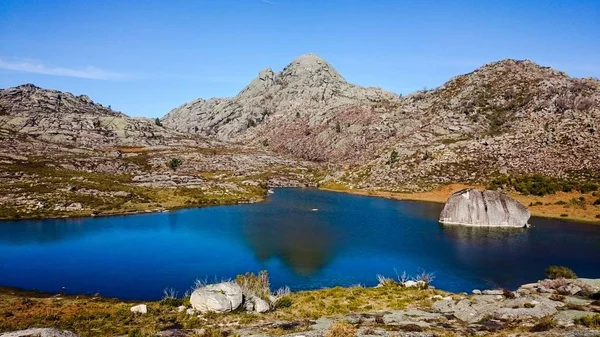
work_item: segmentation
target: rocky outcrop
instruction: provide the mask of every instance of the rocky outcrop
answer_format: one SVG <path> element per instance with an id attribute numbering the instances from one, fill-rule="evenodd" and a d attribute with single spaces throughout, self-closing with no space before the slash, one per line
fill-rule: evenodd
<path id="1" fill-rule="evenodd" d="M 233 282 L 224 282 L 222 283 L 208 285 L 195 290 L 192 294 L 190 300 L 192 307 L 202 313 L 209 312 L 225 313 L 237 309 L 242 304 L 243 298 L 241 286 Z"/>
<path id="2" fill-rule="evenodd" d="M 31 329 L 9 332 L 0 334 L 0 337 L 79 337 L 79 335 L 68 331 L 64 331 L 52 328 L 31 328 Z"/>
<path id="3" fill-rule="evenodd" d="M 458 225 L 481 226 L 508 227 L 525 227 L 530 216 L 529 210 L 517 201 L 498 191 L 481 191 L 474 189 L 465 189 L 454 193 L 449 197 L 440 215 L 439 221 L 443 224 Z"/>

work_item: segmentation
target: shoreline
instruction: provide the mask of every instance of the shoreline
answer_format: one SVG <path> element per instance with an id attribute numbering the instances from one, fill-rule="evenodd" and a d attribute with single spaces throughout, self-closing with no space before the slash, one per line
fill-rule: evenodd
<path id="1" fill-rule="evenodd" d="M 547 204 L 565 199 L 573 199 L 587 194 L 572 192 L 559 192 L 553 195 L 537 196 L 526 196 L 515 193 L 506 193 L 512 198 L 520 202 L 530 210 L 532 217 L 536 217 L 561 220 L 596 225 L 600 225 L 600 218 L 596 218 L 600 213 L 600 206 L 591 205 L 592 209 L 578 210 L 578 215 L 564 217 L 565 209 L 554 207 L 548 209 L 544 206 L 556 206 Z M 456 191 L 467 188 L 484 188 L 483 186 L 459 184 L 449 184 L 430 191 L 420 192 L 398 192 L 343 188 L 315 187 L 318 190 L 356 195 L 391 199 L 404 201 L 429 202 L 444 204 L 449 196 Z M 228 206 L 264 202 L 268 196 L 264 196 L 259 200 L 250 202 L 246 200 L 241 200 L 236 202 L 201 205 L 184 205 L 165 207 L 158 209 L 153 209 L 129 211 L 118 211 L 99 214 L 81 213 L 51 217 L 36 217 L 4 218 L 0 219 L 0 224 L 4 222 L 61 219 L 78 219 L 148 214 L 169 212 L 184 209 L 193 209 L 216 206 Z M 533 203 L 538 203 L 546 201 L 545 205 L 532 206 Z M 571 207 L 571 211 L 576 209 Z"/>
<path id="2" fill-rule="evenodd" d="M 514 193 L 507 193 L 508 196 L 520 202 L 529 209 L 532 217 L 536 217 L 552 219 L 596 225 L 600 225 L 600 218 L 595 218 L 596 214 L 600 215 L 600 207 L 591 205 L 597 209 L 589 209 L 585 212 L 587 216 L 571 216 L 565 217 L 560 215 L 565 213 L 564 209 L 536 209 L 537 206 L 529 206 L 529 204 L 546 201 L 549 202 L 555 202 L 558 200 L 569 199 L 588 195 L 586 194 L 572 192 L 568 193 L 560 192 L 552 195 L 538 196 L 525 196 Z M 449 184 L 434 190 L 423 192 L 397 192 L 379 191 L 356 189 L 339 189 L 323 187 L 319 187 L 318 189 L 326 191 L 373 197 L 380 197 L 390 199 L 406 201 L 431 202 L 441 204 L 445 204 L 446 200 L 452 193 L 465 188 L 476 188 L 481 189 L 485 187 L 475 185 L 453 184 Z M 547 206 L 556 206 L 554 205 L 544 205 Z"/>

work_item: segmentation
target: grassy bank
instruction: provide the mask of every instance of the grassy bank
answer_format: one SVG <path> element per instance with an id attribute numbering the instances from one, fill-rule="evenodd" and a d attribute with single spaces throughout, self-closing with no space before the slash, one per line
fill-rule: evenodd
<path id="1" fill-rule="evenodd" d="M 148 307 L 148 313 L 143 315 L 131 313 L 129 309 L 139 302 L 124 301 L 100 297 L 55 295 L 0 288 L 0 332 L 11 331 L 33 327 L 52 327 L 75 332 L 85 337 L 126 335 L 131 336 L 149 336 L 157 332 L 171 328 L 196 329 L 203 328 L 207 331 L 228 331 L 224 326 L 240 327 L 278 321 L 292 322 L 286 325 L 269 327 L 266 332 L 270 334 L 277 335 L 305 330 L 309 327 L 308 321 L 327 316 L 344 315 L 354 313 L 380 312 L 386 310 L 429 307 L 431 303 L 431 296 L 445 294 L 440 290 L 407 288 L 394 285 L 378 288 L 355 287 L 345 288 L 338 287 L 334 288 L 291 293 L 286 296 L 286 303 L 267 313 L 261 314 L 250 314 L 241 310 L 225 315 L 207 313 L 199 317 L 177 311 L 178 304 L 167 301 L 144 302 Z"/>

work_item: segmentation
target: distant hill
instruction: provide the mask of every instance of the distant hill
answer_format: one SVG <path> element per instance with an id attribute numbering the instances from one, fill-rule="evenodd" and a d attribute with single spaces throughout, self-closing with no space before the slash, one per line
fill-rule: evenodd
<path id="1" fill-rule="evenodd" d="M 0 90 L 0 128 L 6 129 L 35 137 L 40 140 L 58 143 L 69 143 L 89 147 L 94 147 L 111 145 L 132 146 L 158 145 L 184 141 L 192 137 L 165 128 L 156 124 L 154 120 L 146 118 L 131 118 L 126 115 L 94 102 L 85 95 L 75 96 L 71 93 L 39 88 L 31 83 L 16 87 Z"/>

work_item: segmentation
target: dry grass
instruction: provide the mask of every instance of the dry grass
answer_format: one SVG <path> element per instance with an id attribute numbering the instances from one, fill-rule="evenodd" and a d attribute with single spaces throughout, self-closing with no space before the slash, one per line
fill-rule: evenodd
<path id="1" fill-rule="evenodd" d="M 325 335 L 325 337 L 355 337 L 357 334 L 357 329 L 353 325 L 346 321 L 335 321 L 331 326 Z"/>

